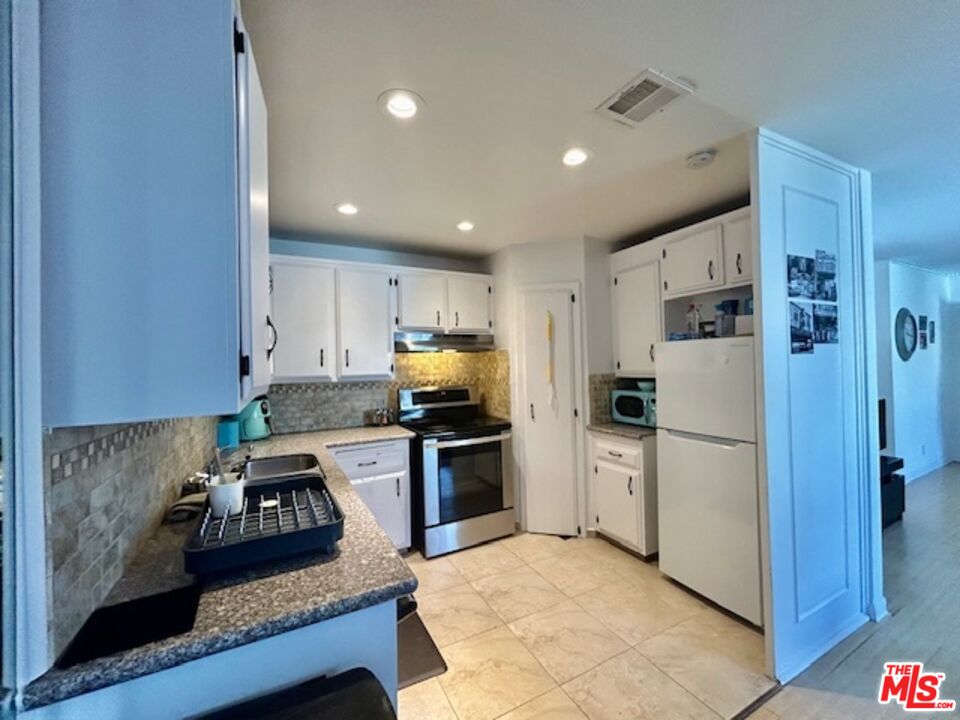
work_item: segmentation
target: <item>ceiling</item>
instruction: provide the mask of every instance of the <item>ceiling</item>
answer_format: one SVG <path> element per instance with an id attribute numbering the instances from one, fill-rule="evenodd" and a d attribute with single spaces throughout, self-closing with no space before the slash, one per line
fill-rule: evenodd
<path id="1" fill-rule="evenodd" d="M 960 113 L 960 57 L 953 32 L 960 26 L 960 3 L 935 0 L 739 0 L 734 4 L 700 0 L 581 0 L 452 2 L 448 0 L 244 0 L 243 6 L 267 99 L 270 125 L 271 225 L 275 233 L 467 254 L 485 254 L 512 243 L 571 239 L 585 234 L 614 240 L 743 195 L 748 187 L 747 144 L 741 133 L 761 124 L 873 172 L 877 253 L 926 266 L 960 271 L 960 144 L 955 139 Z M 647 66 L 695 82 L 697 92 L 631 130 L 593 113 L 594 107 Z M 384 89 L 408 87 L 426 98 L 426 108 L 411 121 L 400 122 L 380 112 L 375 101 Z M 693 172 L 682 166 L 686 154 L 706 146 L 719 148 L 716 163 Z M 559 163 L 564 147 L 585 144 L 595 155 L 578 169 Z M 361 213 L 345 218 L 333 209 L 341 201 L 355 202 Z M 454 226 L 464 218 L 476 223 L 475 231 L 463 235 Z"/>

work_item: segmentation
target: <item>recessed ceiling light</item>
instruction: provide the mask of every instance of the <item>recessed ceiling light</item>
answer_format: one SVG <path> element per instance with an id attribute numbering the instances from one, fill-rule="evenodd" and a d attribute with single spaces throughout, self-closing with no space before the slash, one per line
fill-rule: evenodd
<path id="1" fill-rule="evenodd" d="M 358 214 L 358 207 L 349 202 L 345 202 L 337 205 L 335 207 L 338 212 L 344 215 L 348 215 L 350 216 Z"/>
<path id="2" fill-rule="evenodd" d="M 696 151 L 686 158 L 686 167 L 692 170 L 701 169 L 711 164 L 717 155 L 717 151 L 712 148 Z"/>
<path id="3" fill-rule="evenodd" d="M 382 110 L 399 119 L 408 119 L 413 118 L 424 104 L 423 98 L 413 91 L 402 89 L 392 89 L 384 92 L 378 97 L 378 104 Z"/>
<path id="4" fill-rule="evenodd" d="M 590 151 L 585 148 L 579 147 L 571 147 L 565 151 L 562 157 L 563 164 L 572 167 L 579 166 L 588 160 L 591 154 Z"/>
<path id="5" fill-rule="evenodd" d="M 462 232 L 471 232 L 474 228 L 474 224 L 469 221 L 465 220 L 458 223 L 456 227 Z"/>

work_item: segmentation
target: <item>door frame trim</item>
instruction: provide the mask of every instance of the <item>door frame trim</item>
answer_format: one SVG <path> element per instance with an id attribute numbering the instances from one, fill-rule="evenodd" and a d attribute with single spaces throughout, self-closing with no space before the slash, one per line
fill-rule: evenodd
<path id="1" fill-rule="evenodd" d="M 585 455 L 586 429 L 584 419 L 584 400 L 585 396 L 583 315 L 585 304 L 583 300 L 581 283 L 577 281 L 554 283 L 542 283 L 519 285 L 514 289 L 513 306 L 515 310 L 513 324 L 514 346 L 516 350 L 516 362 L 512 363 L 513 387 L 513 431 L 518 441 L 514 443 L 515 471 L 515 503 L 521 528 L 527 528 L 526 459 L 524 436 L 525 428 L 525 409 L 527 405 L 526 379 L 522 371 L 526 358 L 523 328 L 524 321 L 523 298 L 528 293 L 564 291 L 576 298 L 571 309 L 573 347 L 574 403 L 578 411 L 574 419 L 574 453 L 576 488 L 576 524 L 582 532 L 587 526 L 586 517 L 586 474 Z"/>

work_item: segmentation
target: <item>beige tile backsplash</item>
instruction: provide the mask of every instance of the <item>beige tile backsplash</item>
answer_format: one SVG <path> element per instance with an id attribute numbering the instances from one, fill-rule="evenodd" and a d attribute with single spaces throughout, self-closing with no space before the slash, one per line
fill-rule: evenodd
<path id="1" fill-rule="evenodd" d="M 51 653 L 58 656 L 93 611 L 102 603 L 124 570 L 124 566 L 161 519 L 166 509 L 178 494 L 181 481 L 204 465 L 212 456 L 217 418 L 193 418 L 118 425 L 54 429 L 44 440 L 48 577 L 51 591 L 48 612 Z"/>
<path id="2" fill-rule="evenodd" d="M 434 385 L 475 385 L 480 391 L 485 412 L 498 417 L 510 418 L 509 358 L 505 350 L 474 353 L 399 353 L 395 356 L 396 372 L 393 381 L 350 382 L 273 385 L 269 393 L 275 433 L 287 433 L 363 425 L 365 412 L 380 407 L 396 408 L 398 388 Z"/>

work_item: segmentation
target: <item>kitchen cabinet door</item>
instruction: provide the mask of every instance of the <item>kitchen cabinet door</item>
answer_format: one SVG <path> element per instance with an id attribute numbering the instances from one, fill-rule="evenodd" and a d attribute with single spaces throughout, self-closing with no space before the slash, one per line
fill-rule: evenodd
<path id="1" fill-rule="evenodd" d="M 338 325 L 339 333 L 338 374 L 340 378 L 371 377 L 390 377 L 393 372 L 393 343 L 391 321 L 391 276 L 384 271 L 360 269 L 338 269 Z"/>
<path id="2" fill-rule="evenodd" d="M 481 277 L 476 278 L 457 276 L 449 276 L 448 281 L 448 331 L 452 333 L 488 333 L 492 331 L 491 313 L 492 297 L 492 286 L 488 278 Z"/>
<path id="3" fill-rule="evenodd" d="M 241 215 L 239 224 L 241 275 L 241 354 L 249 357 L 249 372 L 241 377 L 241 404 L 267 392 L 271 379 L 270 324 L 268 170 L 267 146 L 268 142 L 267 109 L 253 53 L 244 53 L 236 56 L 238 99 L 239 173 Z"/>
<path id="4" fill-rule="evenodd" d="M 276 380 L 332 380 L 336 377 L 335 369 L 337 360 L 335 271 L 332 267 L 274 258 L 271 265 L 272 287 L 272 321 L 275 328 L 275 343 L 271 358 L 273 363 L 273 375 Z"/>
<path id="5" fill-rule="evenodd" d="M 661 270 L 664 296 L 675 297 L 708 288 L 717 287 L 723 284 L 723 266 L 721 260 L 721 228 L 719 223 L 688 235 L 667 241 L 662 252 Z"/>
<path id="6" fill-rule="evenodd" d="M 726 284 L 731 285 L 744 284 L 752 280 L 753 261 L 752 254 L 753 248 L 751 215 L 723 223 L 723 241 Z"/>
<path id="7" fill-rule="evenodd" d="M 633 547 L 637 547 L 639 543 L 638 506 L 638 494 L 640 490 L 639 473 L 599 459 L 596 464 L 595 484 L 597 495 L 597 526 L 600 531 Z"/>
<path id="8" fill-rule="evenodd" d="M 399 328 L 403 330 L 443 332 L 447 323 L 446 303 L 447 279 L 445 275 L 438 273 L 412 273 L 398 275 L 399 315 Z"/>
<path id="9" fill-rule="evenodd" d="M 378 476 L 352 481 L 352 487 L 364 501 L 384 531 L 398 549 L 409 548 L 411 543 L 411 521 L 410 514 L 409 481 L 407 473 L 403 472 L 393 475 Z"/>
<path id="10" fill-rule="evenodd" d="M 658 262 L 653 262 L 620 272 L 614 278 L 614 310 L 616 341 L 616 373 L 623 376 L 652 375 L 655 370 L 655 356 L 654 347 L 661 339 L 661 307 Z"/>

